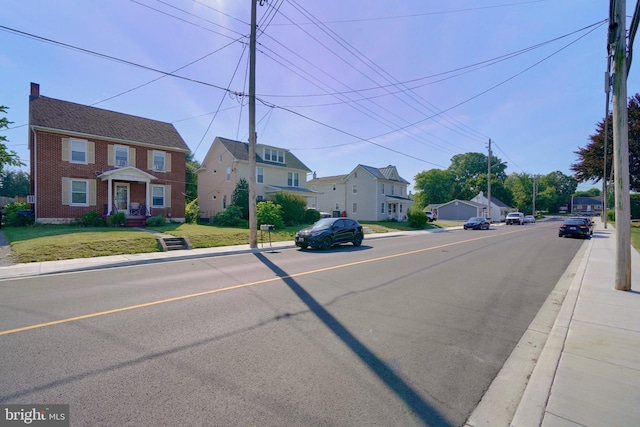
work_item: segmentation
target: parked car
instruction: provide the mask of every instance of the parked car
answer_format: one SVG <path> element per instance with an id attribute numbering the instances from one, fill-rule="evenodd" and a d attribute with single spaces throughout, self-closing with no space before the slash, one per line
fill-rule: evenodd
<path id="1" fill-rule="evenodd" d="M 506 215 L 505 221 L 506 225 L 515 225 L 513 224 L 523 225 L 524 223 L 524 214 L 521 212 L 511 212 Z"/>
<path id="2" fill-rule="evenodd" d="M 579 219 L 585 222 L 589 228 L 591 236 L 593 234 L 594 224 L 594 223 L 590 217 L 582 216 L 578 216 L 580 217 L 570 217 L 573 219 Z"/>
<path id="3" fill-rule="evenodd" d="M 295 235 L 295 245 L 303 249 L 310 247 L 323 249 L 325 250 L 330 248 L 334 245 L 349 242 L 353 243 L 354 246 L 360 246 L 364 238 L 363 227 L 354 219 L 340 217 L 338 218 L 323 218 L 314 223 L 312 226 L 301 230 Z"/>
<path id="4" fill-rule="evenodd" d="M 528 215 L 524 216 L 524 222 L 527 223 L 535 223 L 536 221 L 535 216 L 531 215 Z"/>
<path id="5" fill-rule="evenodd" d="M 589 239 L 591 238 L 591 234 L 590 229 L 583 219 L 575 218 L 568 218 L 563 221 L 559 228 L 558 236 L 561 237 L 571 236 L 584 238 Z"/>
<path id="6" fill-rule="evenodd" d="M 486 218 L 482 217 L 473 217 L 469 219 L 464 223 L 463 227 L 465 230 L 472 229 L 476 230 L 489 229 L 490 227 L 490 223 Z"/>
<path id="7" fill-rule="evenodd" d="M 437 214 L 433 211 L 424 211 L 425 215 L 426 214 L 428 222 L 432 222 L 437 220 Z"/>

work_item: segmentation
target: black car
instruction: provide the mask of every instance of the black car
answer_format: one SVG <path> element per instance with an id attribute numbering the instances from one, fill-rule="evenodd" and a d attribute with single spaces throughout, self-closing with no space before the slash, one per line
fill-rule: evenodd
<path id="1" fill-rule="evenodd" d="M 580 237 L 588 239 L 592 238 L 591 237 L 591 231 L 589 226 L 583 219 L 577 218 L 570 218 L 564 220 L 559 229 L 558 236 L 560 237 L 571 236 Z"/>
<path id="2" fill-rule="evenodd" d="M 584 221 L 587 226 L 588 226 L 590 231 L 590 235 L 593 235 L 594 223 L 591 218 L 582 216 L 578 217 L 571 217 L 571 219 L 578 219 Z"/>
<path id="3" fill-rule="evenodd" d="M 485 229 L 489 229 L 490 227 L 490 223 L 486 218 L 482 217 L 472 217 L 465 222 L 463 226 L 465 230 L 469 229 L 480 230 Z"/>
<path id="4" fill-rule="evenodd" d="M 347 242 L 351 242 L 355 246 L 360 246 L 364 237 L 363 227 L 354 219 L 339 217 L 341 218 L 323 218 L 319 220 L 310 227 L 300 230 L 295 237 L 295 245 L 303 249 L 310 247 L 324 249 L 329 249 L 334 245 Z"/>

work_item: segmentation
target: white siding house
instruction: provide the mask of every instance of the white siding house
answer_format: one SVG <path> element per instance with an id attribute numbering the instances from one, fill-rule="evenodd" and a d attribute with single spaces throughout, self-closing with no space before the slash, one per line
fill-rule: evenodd
<path id="1" fill-rule="evenodd" d="M 201 166 L 197 171 L 198 185 L 198 201 L 202 217 L 210 218 L 228 207 L 231 203 L 231 198 L 239 180 L 243 178 L 249 183 L 249 163 L 248 144 L 220 137 L 216 137 Z M 288 150 L 262 144 L 256 144 L 256 191 L 257 201 L 267 200 L 277 192 L 287 192 L 307 198 L 315 193 L 307 187 L 306 177 L 310 169 Z"/>
<path id="2" fill-rule="evenodd" d="M 409 182 L 400 177 L 395 166 L 389 166 L 382 168 L 377 168 L 358 164 L 349 174 L 320 178 L 315 177 L 307 183 L 309 188 L 317 192 L 312 198 L 308 198 L 310 206 L 322 211 L 332 213 L 337 210 L 342 214 L 358 220 L 369 221 L 375 221 L 395 219 L 399 221 L 406 220 L 408 211 L 414 202 L 408 193 L 408 186 Z"/>

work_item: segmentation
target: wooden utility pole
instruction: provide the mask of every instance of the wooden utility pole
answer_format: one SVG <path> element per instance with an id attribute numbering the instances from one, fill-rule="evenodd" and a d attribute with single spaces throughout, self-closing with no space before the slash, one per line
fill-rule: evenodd
<path id="1" fill-rule="evenodd" d="M 489 139 L 488 146 L 488 163 L 487 190 L 488 188 L 487 195 L 487 218 L 491 224 L 492 221 L 491 206 L 491 158 L 492 154 L 491 149 L 491 139 Z"/>
<path id="2" fill-rule="evenodd" d="M 617 243 L 616 250 L 616 264 L 615 289 L 626 291 L 631 289 L 631 253 L 630 230 L 631 223 L 630 216 L 629 152 L 628 135 L 627 82 L 626 7 L 626 0 L 613 0 L 613 22 L 609 23 L 610 40 L 612 40 L 613 62 L 613 123 L 614 157 L 615 210 Z"/>
<path id="3" fill-rule="evenodd" d="M 249 177 L 249 227 L 250 231 L 249 244 L 250 248 L 257 248 L 257 227 L 256 204 L 257 197 L 256 194 L 256 142 L 255 119 L 255 90 L 256 46 L 256 28 L 257 0 L 251 0 L 251 18 L 250 41 L 250 56 L 249 79 Z"/>

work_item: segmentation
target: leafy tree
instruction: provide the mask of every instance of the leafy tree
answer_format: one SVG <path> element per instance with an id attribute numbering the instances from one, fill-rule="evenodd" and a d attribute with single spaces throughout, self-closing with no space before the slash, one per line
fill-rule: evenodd
<path id="1" fill-rule="evenodd" d="M 236 185 L 231 197 L 231 205 L 239 207 L 241 211 L 241 217 L 246 220 L 250 219 L 249 218 L 249 184 L 244 178 L 240 178 Z"/>
<path id="2" fill-rule="evenodd" d="M 603 178 L 605 121 L 604 119 L 596 125 L 596 132 L 589 137 L 590 142 L 584 147 L 575 152 L 578 157 L 578 161 L 570 166 L 575 178 L 579 182 L 593 181 L 597 183 Z M 640 191 L 640 93 L 630 98 L 628 103 L 629 151 L 630 190 Z M 607 141 L 607 174 L 606 179 L 608 183 L 611 174 L 613 154 L 613 138 L 612 115 L 606 118 L 609 125 L 609 129 Z"/>
<path id="3" fill-rule="evenodd" d="M 271 201 L 264 201 L 258 203 L 256 207 L 256 213 L 257 221 L 258 225 L 263 224 L 267 224 L 274 225 L 276 229 L 285 227 L 282 218 L 282 208 L 278 205 Z"/>
<path id="4" fill-rule="evenodd" d="M 274 197 L 274 203 L 282 208 L 282 219 L 285 225 L 290 226 L 296 225 L 304 222 L 305 218 L 306 203 L 306 199 L 290 193 L 277 193 Z"/>
<path id="5" fill-rule="evenodd" d="M 225 210 L 218 213 L 213 217 L 212 223 L 215 225 L 226 226 L 239 227 L 248 226 L 247 220 L 243 219 L 241 215 L 241 208 L 234 205 L 229 205 Z"/>
<path id="6" fill-rule="evenodd" d="M 13 171 L 9 170 L 3 172 L 1 176 L 2 181 L 0 191 L 0 196 L 11 197 L 19 196 L 26 197 L 30 192 L 30 183 L 29 174 L 23 171 Z"/>
<path id="7" fill-rule="evenodd" d="M 456 198 L 464 200 L 468 200 L 474 197 L 481 191 L 487 192 L 486 181 L 486 177 L 488 170 L 488 156 L 482 153 L 474 153 L 472 152 L 453 156 L 448 171 L 454 174 L 454 183 L 451 198 Z M 502 160 L 494 156 L 491 156 L 491 162 L 492 188 L 494 183 L 494 178 L 500 182 L 504 182 L 506 175 L 505 171 L 507 166 Z M 477 180 L 481 175 L 485 175 L 485 184 L 481 187 L 481 181 Z"/>
<path id="8" fill-rule="evenodd" d="M 417 174 L 414 179 L 415 183 L 414 187 L 417 192 L 415 196 L 416 204 L 419 204 L 420 210 L 429 204 L 444 203 L 452 200 L 452 187 L 456 176 L 450 170 L 432 169 Z"/>
<path id="9" fill-rule="evenodd" d="M 574 193 L 574 196 L 581 197 L 600 197 L 602 194 L 602 190 L 601 190 L 597 188 L 591 188 L 591 189 L 584 191 L 578 191 Z"/>
<path id="10" fill-rule="evenodd" d="M 522 212 L 531 212 L 532 206 L 533 180 L 531 176 L 525 173 L 517 174 L 519 173 L 511 173 L 505 181 L 505 186 L 509 189 L 512 195 L 512 205 Z"/>
<path id="11" fill-rule="evenodd" d="M 196 171 L 201 167 L 201 163 L 194 159 L 193 153 L 189 152 L 186 155 L 186 165 L 185 188 L 185 194 L 187 203 L 194 200 L 198 197 L 197 184 L 197 176 Z"/>
<path id="12" fill-rule="evenodd" d="M 552 191 L 556 194 L 554 202 L 552 200 L 550 205 L 546 207 L 549 212 L 558 212 L 561 206 L 568 206 L 571 200 L 571 196 L 575 193 L 578 183 L 575 177 L 568 176 L 559 171 L 555 171 L 541 177 L 538 182 L 539 184 L 539 194 L 546 191 Z M 535 204 L 538 208 L 538 203 Z"/>
<path id="13" fill-rule="evenodd" d="M 185 211 L 185 223 L 197 223 L 200 213 L 198 202 L 198 198 L 196 198 L 186 204 Z"/>
<path id="14" fill-rule="evenodd" d="M 10 151 L 4 143 L 8 141 L 5 136 L 0 135 L 0 173 L 2 173 L 5 166 L 24 166 L 25 164 L 21 162 L 18 155 L 14 151 Z M 9 124 L 11 124 L 6 117 L 0 117 L 0 130 L 4 128 L 8 128 Z M 0 105 L 0 113 L 5 113 L 8 107 Z"/>

